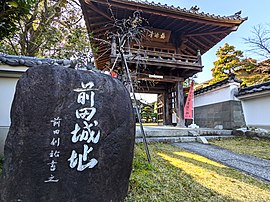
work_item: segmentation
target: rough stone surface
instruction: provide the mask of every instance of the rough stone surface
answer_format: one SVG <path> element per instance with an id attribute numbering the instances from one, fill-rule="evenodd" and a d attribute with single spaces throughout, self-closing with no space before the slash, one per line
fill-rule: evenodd
<path id="1" fill-rule="evenodd" d="M 245 137 L 255 138 L 253 137 L 257 138 L 259 137 L 260 138 L 270 138 L 270 132 L 268 130 L 260 128 L 239 128 L 234 130 L 233 129 L 233 134 L 241 136 L 247 136 Z"/>
<path id="2" fill-rule="evenodd" d="M 241 102 L 239 101 L 229 100 L 231 101 L 227 101 L 198 107 L 195 108 L 195 123 L 199 125 L 202 129 L 204 127 L 209 128 L 213 128 L 218 125 L 223 125 L 224 130 L 225 129 L 230 129 L 239 128 L 245 126 L 244 114 L 243 113 Z"/>
<path id="3" fill-rule="evenodd" d="M 133 153 L 135 134 L 135 121 L 131 102 L 129 94 L 121 82 L 106 75 L 90 71 L 80 71 L 57 66 L 31 67 L 22 77 L 17 84 L 15 96 L 12 106 L 11 127 L 7 137 L 4 154 L 5 158 L 1 187 L 1 201 L 44 202 L 52 201 L 59 202 L 123 201 L 128 189 L 128 182 L 132 166 Z"/>

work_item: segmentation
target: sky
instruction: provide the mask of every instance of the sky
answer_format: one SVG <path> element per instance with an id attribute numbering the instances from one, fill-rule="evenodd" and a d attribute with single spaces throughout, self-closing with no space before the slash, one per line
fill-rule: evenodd
<path id="1" fill-rule="evenodd" d="M 164 4 L 178 6 L 189 9 L 193 6 L 196 5 L 201 9 L 198 11 L 212 14 L 224 16 L 229 16 L 241 10 L 242 12 L 241 17 L 248 17 L 248 20 L 241 24 L 237 31 L 230 34 L 220 42 L 207 52 L 202 57 L 204 67 L 202 72 L 197 74 L 197 78 L 196 81 L 200 83 L 208 80 L 212 78 L 211 71 L 213 67 L 213 62 L 217 60 L 216 51 L 226 43 L 235 46 L 237 50 L 243 51 L 245 57 L 251 57 L 256 59 L 259 61 L 265 59 L 261 57 L 257 56 L 249 51 L 250 46 L 244 42 L 243 38 L 246 37 L 252 36 L 252 31 L 255 26 L 260 24 L 265 25 L 266 23 L 270 23 L 270 0 L 154 0 L 154 2 Z"/>
<path id="2" fill-rule="evenodd" d="M 155 3 L 158 3 L 177 6 L 184 8 L 190 9 L 192 6 L 196 5 L 201 9 L 198 11 L 212 14 L 224 16 L 229 16 L 239 11 L 242 11 L 241 17 L 248 17 L 248 20 L 241 24 L 237 31 L 230 34 L 220 42 L 207 52 L 202 57 L 204 67 L 202 72 L 197 74 L 196 80 L 199 84 L 212 78 L 211 70 L 213 67 L 213 62 L 217 60 L 216 53 L 219 47 L 223 47 L 225 43 L 235 46 L 237 50 L 243 51 L 245 57 L 251 57 L 256 59 L 259 61 L 265 59 L 256 55 L 247 50 L 250 49 L 249 45 L 244 42 L 243 38 L 247 37 L 252 36 L 252 31 L 254 27 L 260 24 L 265 25 L 266 23 L 270 23 L 270 0 L 154 0 Z M 156 100 L 156 95 L 146 95 L 142 94 L 138 95 L 139 99 L 144 99 L 151 102 Z"/>

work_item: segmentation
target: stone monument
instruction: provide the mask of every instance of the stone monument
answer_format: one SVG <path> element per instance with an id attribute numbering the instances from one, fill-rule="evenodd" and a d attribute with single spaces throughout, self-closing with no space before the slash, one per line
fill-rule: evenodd
<path id="1" fill-rule="evenodd" d="M 131 100 L 128 92 L 121 82 L 107 75 L 92 71 L 80 71 L 55 65 L 51 66 L 32 67 L 24 74 L 18 82 L 11 112 L 11 126 L 6 141 L 4 154 L 5 158 L 1 183 L 1 201 L 9 202 L 13 201 L 32 202 L 60 202 L 123 201 L 128 189 L 128 182 L 132 167 L 135 132 L 135 122 Z"/>

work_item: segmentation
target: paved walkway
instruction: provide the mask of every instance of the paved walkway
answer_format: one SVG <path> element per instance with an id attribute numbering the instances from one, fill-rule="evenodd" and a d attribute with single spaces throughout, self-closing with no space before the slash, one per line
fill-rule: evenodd
<path id="1" fill-rule="evenodd" d="M 238 154 L 222 148 L 212 145 L 206 145 L 198 143 L 174 143 L 173 145 L 193 152 L 223 164 L 227 166 L 232 167 L 258 178 L 268 183 L 270 183 L 270 160 L 265 160 L 251 156 L 247 155 Z"/>

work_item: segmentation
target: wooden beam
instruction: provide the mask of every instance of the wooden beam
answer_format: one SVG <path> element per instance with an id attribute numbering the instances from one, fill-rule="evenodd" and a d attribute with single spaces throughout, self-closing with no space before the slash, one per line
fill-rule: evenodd
<path id="1" fill-rule="evenodd" d="M 103 32 L 110 29 L 114 27 L 112 25 L 110 26 L 106 26 L 99 29 L 96 29 L 92 31 L 95 35 L 96 34 L 102 32 Z M 103 34 L 104 34 L 105 33 L 103 33 Z"/>
<path id="2" fill-rule="evenodd" d="M 186 41 L 188 42 L 184 45 L 186 45 L 185 49 L 188 49 L 186 50 L 190 53 L 188 54 L 195 55 L 196 55 L 197 51 L 198 50 L 195 50 L 190 47 L 189 47 L 188 43 L 192 43 L 190 41 Z"/>
<path id="3" fill-rule="evenodd" d="M 191 41 L 192 39 L 194 41 L 202 47 L 203 48 L 197 50 L 202 50 L 202 49 L 206 50 L 208 46 L 207 46 L 201 42 L 201 41 L 196 39 L 196 37 L 191 37 Z"/>
<path id="4" fill-rule="evenodd" d="M 174 61 L 169 61 L 171 62 L 163 63 L 162 62 L 162 67 L 169 67 L 173 68 L 172 67 L 184 69 L 186 68 L 187 69 L 193 69 L 199 71 L 201 71 L 201 66 L 199 65 L 195 65 L 191 63 L 182 62 Z M 156 60 L 157 61 L 146 59 L 148 60 L 141 60 L 141 61 L 146 63 L 146 65 L 160 66 L 161 64 L 161 62 Z M 131 60 L 129 61 L 128 62 L 128 63 L 132 63 L 136 64 L 138 62 L 135 60 Z"/>
<path id="5" fill-rule="evenodd" d="M 99 14 L 106 18 L 107 19 L 111 21 L 113 21 L 113 19 L 102 11 L 103 10 L 99 10 L 92 2 L 94 1 L 90 0 L 85 0 L 85 2 L 88 6 L 87 7 Z"/>
<path id="6" fill-rule="evenodd" d="M 166 20 L 165 18 L 163 22 L 158 24 L 159 27 L 163 27 L 167 24 L 167 20 L 171 21 L 169 17 L 166 17 Z"/>
<path id="7" fill-rule="evenodd" d="M 166 92 L 166 89 L 164 85 L 162 86 L 151 86 L 143 85 L 139 85 L 139 87 L 135 90 L 137 94 L 138 93 L 152 93 L 157 94 L 164 93 L 165 90 Z"/>
<path id="8" fill-rule="evenodd" d="M 100 57 L 100 58 L 95 61 L 98 61 L 102 63 L 103 62 L 107 63 L 105 62 L 110 61 L 106 58 Z"/>
<path id="9" fill-rule="evenodd" d="M 220 34 L 228 32 L 229 33 L 232 31 L 230 30 L 225 30 L 221 31 L 209 32 L 201 33 L 197 33 L 184 35 L 189 37 L 194 36 L 200 36 L 207 35 Z"/>
<path id="10" fill-rule="evenodd" d="M 169 24 L 164 27 L 164 29 L 167 29 L 171 27 L 169 26 L 171 26 L 178 20 L 175 19 L 173 20 L 169 23 Z M 179 25 L 179 22 L 178 23 Z"/>
<path id="11" fill-rule="evenodd" d="M 101 21 L 99 20 L 104 20 L 104 17 L 100 16 L 93 16 L 95 17 L 91 16 L 88 16 L 89 21 L 94 22 Z"/>
<path id="12" fill-rule="evenodd" d="M 201 26 L 198 27 L 198 28 L 191 30 L 193 31 L 189 34 L 196 33 L 197 33 L 204 29 L 206 27 L 208 30 L 210 26 L 211 28 L 212 26 L 213 25 L 205 24 Z"/>
<path id="13" fill-rule="evenodd" d="M 132 78 L 139 80 L 150 81 L 162 82 L 166 82 L 173 83 L 181 81 L 183 82 L 184 80 L 182 77 L 168 76 L 155 75 L 147 74 L 143 74 L 137 73 L 137 74 L 132 76 Z"/>
<path id="14" fill-rule="evenodd" d="M 185 48 L 184 46 L 182 50 L 181 48 L 181 52 L 184 54 L 191 54 L 188 50 L 184 49 L 188 46 L 185 46 Z"/>
<path id="15" fill-rule="evenodd" d="M 205 41 L 211 45 L 215 43 L 214 42 L 209 40 L 209 39 L 204 36 L 198 36 L 199 39 Z"/>
<path id="16" fill-rule="evenodd" d="M 179 43 L 179 47 L 177 49 L 177 53 L 180 53 L 181 49 L 184 47 L 188 40 L 188 38 L 187 38 L 183 36 L 182 36 L 179 41 L 181 41 Z"/>
<path id="17" fill-rule="evenodd" d="M 218 37 L 213 34 L 212 36 L 211 34 L 211 37 L 218 41 L 220 41 L 220 37 Z"/>
<path id="18" fill-rule="evenodd" d="M 189 39 L 187 43 L 192 46 L 190 47 L 191 46 L 187 46 L 192 49 L 194 53 L 193 55 L 197 55 L 197 51 L 202 49 L 201 48 L 201 47 L 197 45 L 194 41 L 190 40 Z M 191 48 L 192 47 L 194 48 Z"/>
<path id="19" fill-rule="evenodd" d="M 186 26 L 182 26 L 178 29 L 174 31 L 177 33 L 177 32 L 181 32 L 181 30 L 183 30 L 187 27 L 189 27 L 197 23 L 195 22 L 188 22 L 184 25 Z M 187 36 L 184 34 L 183 34 L 183 35 Z"/>
<path id="20" fill-rule="evenodd" d="M 216 26 L 211 28 L 210 28 L 206 31 L 203 33 L 209 32 L 222 31 L 229 29 L 227 28 L 224 29 L 224 27 Z M 230 30 L 232 31 L 231 28 Z"/>
<path id="21" fill-rule="evenodd" d="M 93 27 L 99 26 L 102 25 L 107 24 L 110 22 L 106 21 L 95 21 L 97 22 L 90 25 Z"/>

